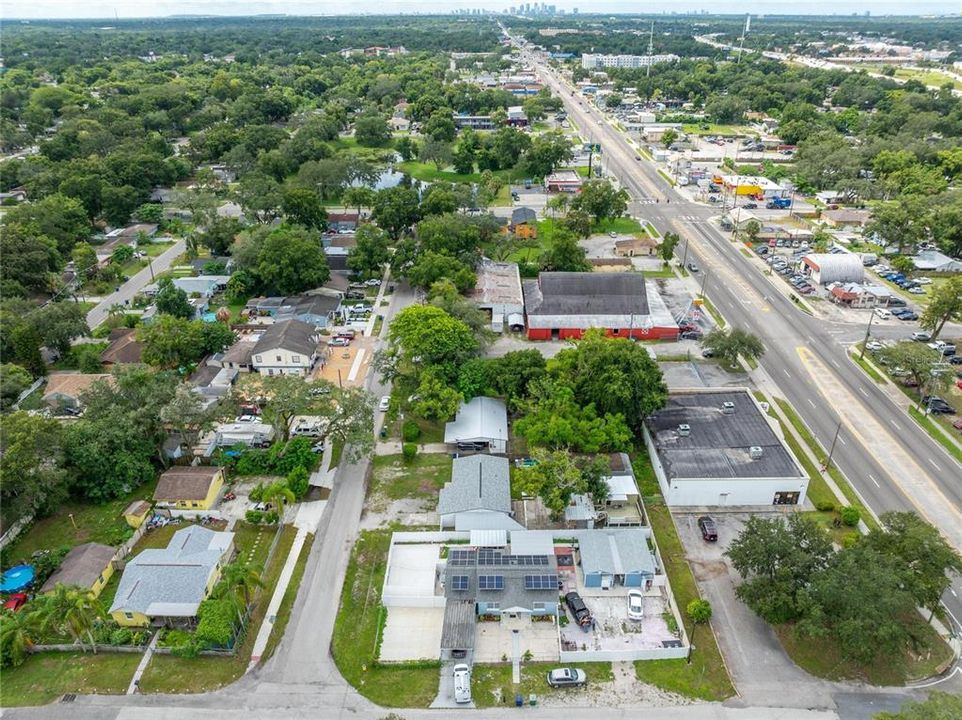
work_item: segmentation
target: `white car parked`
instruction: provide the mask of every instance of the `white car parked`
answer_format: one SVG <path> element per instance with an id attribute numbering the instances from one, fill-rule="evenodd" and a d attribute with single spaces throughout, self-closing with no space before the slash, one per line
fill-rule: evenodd
<path id="1" fill-rule="evenodd" d="M 642 620 L 644 616 L 643 595 L 639 590 L 632 589 L 628 591 L 627 600 L 627 615 L 629 620 Z"/>
<path id="2" fill-rule="evenodd" d="M 472 703 L 470 684 L 470 669 L 468 665 L 463 663 L 455 665 L 453 670 L 454 688 L 454 698 L 456 703 L 463 704 Z"/>

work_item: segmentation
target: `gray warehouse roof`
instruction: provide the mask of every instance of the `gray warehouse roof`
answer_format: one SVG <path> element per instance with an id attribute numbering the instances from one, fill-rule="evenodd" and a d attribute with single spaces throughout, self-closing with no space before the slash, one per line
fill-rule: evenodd
<path id="1" fill-rule="evenodd" d="M 796 478 L 804 475 L 746 389 L 723 392 L 691 392 L 670 394 L 666 407 L 651 416 L 646 423 L 667 479 L 723 479 Z M 725 402 L 734 403 L 733 412 L 727 414 L 722 410 Z M 750 448 L 760 448 L 760 457 L 752 458 Z M 679 428 L 688 425 L 687 435 Z"/>
<path id="2" fill-rule="evenodd" d="M 508 458 L 483 454 L 455 458 L 452 468 L 452 478 L 440 491 L 438 505 L 438 515 L 444 515 L 475 510 L 487 510 L 507 513 L 511 512 L 509 465 Z"/>
<path id="3" fill-rule="evenodd" d="M 536 279 L 523 282 L 525 309 L 528 315 L 582 315 L 589 314 L 602 315 L 649 314 L 649 309 L 645 280 L 641 273 L 623 272 L 606 273 L 600 272 L 544 272 Z"/>
<path id="4" fill-rule="evenodd" d="M 653 557 L 648 547 L 646 533 L 638 529 L 594 529 L 577 533 L 582 568 L 585 574 L 598 573 L 618 575 L 627 573 L 638 572 L 654 575 L 655 569 Z"/>
<path id="5" fill-rule="evenodd" d="M 483 257 L 477 269 L 477 281 L 475 289 L 470 293 L 473 300 L 482 307 L 497 304 L 509 304 L 523 306 L 522 284 L 517 263 L 505 262 L 497 262 Z"/>

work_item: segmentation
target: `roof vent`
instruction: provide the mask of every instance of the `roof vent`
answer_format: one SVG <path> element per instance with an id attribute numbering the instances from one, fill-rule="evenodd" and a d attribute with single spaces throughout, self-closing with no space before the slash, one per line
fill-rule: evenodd
<path id="1" fill-rule="evenodd" d="M 722 405 L 722 410 L 723 414 L 729 415 L 734 414 L 735 410 L 735 406 L 734 402 L 730 401 L 725 401 Z"/>
<path id="2" fill-rule="evenodd" d="M 763 448 L 759 446 L 751 446 L 749 449 L 749 455 L 752 460 L 756 460 L 760 459 L 763 455 Z"/>
<path id="3" fill-rule="evenodd" d="M 686 437 L 690 435 L 691 429 L 689 424 L 679 424 L 677 431 L 679 436 Z"/>

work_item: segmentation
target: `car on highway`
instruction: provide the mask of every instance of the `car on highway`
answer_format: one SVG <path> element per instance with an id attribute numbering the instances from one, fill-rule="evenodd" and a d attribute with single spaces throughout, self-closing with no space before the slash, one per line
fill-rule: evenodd
<path id="1" fill-rule="evenodd" d="M 687 268 L 690 272 L 695 273 L 699 272 L 699 268 L 696 263 L 692 262 L 688 262 L 687 267 Z"/>
<path id="2" fill-rule="evenodd" d="M 385 412 L 389 409 L 390 405 L 390 396 L 386 395 L 381 397 L 378 408 L 380 412 Z"/>
<path id="3" fill-rule="evenodd" d="M 557 688 L 562 687 L 575 687 L 584 686 L 587 682 L 587 676 L 584 670 L 573 668 L 557 668 L 547 672 L 547 682 L 549 686 Z"/>
<path id="4" fill-rule="evenodd" d="M 627 616 L 629 620 L 642 620 L 644 616 L 644 609 L 643 596 L 642 592 L 636 589 L 632 589 L 628 591 L 627 600 Z"/>
<path id="5" fill-rule="evenodd" d="M 714 519 L 709 516 L 699 516 L 697 523 L 703 538 L 707 542 L 715 542 L 718 540 L 717 527 Z"/>

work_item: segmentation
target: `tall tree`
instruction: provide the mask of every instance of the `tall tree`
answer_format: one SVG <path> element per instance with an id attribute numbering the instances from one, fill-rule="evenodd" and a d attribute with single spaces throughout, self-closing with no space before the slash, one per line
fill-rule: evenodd
<path id="1" fill-rule="evenodd" d="M 579 245 L 574 234 L 566 230 L 559 229 L 555 231 L 549 246 L 542 254 L 540 262 L 542 270 L 558 272 L 590 272 L 592 268 L 591 264 L 587 259 L 587 254 L 584 248 Z"/>
<path id="2" fill-rule="evenodd" d="M 658 249 L 659 256 L 667 267 L 674 255 L 674 251 L 680 241 L 680 236 L 672 232 L 666 232 L 663 237 Z"/>
<path id="3" fill-rule="evenodd" d="M 158 282 L 158 289 L 154 300 L 158 312 L 188 320 L 194 317 L 195 309 L 191 304 L 185 291 L 176 287 L 170 277 L 163 277 Z"/>
<path id="4" fill-rule="evenodd" d="M 929 301 L 919 319 L 919 323 L 922 328 L 931 332 L 933 339 L 938 337 L 947 322 L 952 321 L 962 321 L 962 276 L 955 276 L 948 279 L 931 291 Z"/>
<path id="5" fill-rule="evenodd" d="M 49 511 L 65 498 L 67 493 L 66 478 L 63 468 L 63 441 L 64 427 L 59 421 L 20 411 L 5 415 L 0 425 L 0 469 L 5 480 L 0 486 L 0 499 L 9 518 L 17 519 Z"/>
<path id="6" fill-rule="evenodd" d="M 389 239 L 386 232 L 373 224 L 365 224 L 358 228 L 355 235 L 356 243 L 349 251 L 347 261 L 348 268 L 361 278 L 379 277 L 383 272 L 384 266 L 390 259 L 390 253 L 388 245 Z"/>
<path id="7" fill-rule="evenodd" d="M 323 206 L 319 194 L 314 190 L 294 187 L 285 191 L 283 195 L 281 208 L 288 221 L 315 230 L 326 230 L 328 216 L 327 212 Z"/>
<path id="8" fill-rule="evenodd" d="M 738 328 L 731 328 L 727 330 L 716 328 L 705 335 L 702 341 L 703 347 L 711 351 L 720 358 L 725 360 L 730 367 L 736 367 L 739 355 L 751 361 L 756 360 L 764 354 L 765 348 L 760 338 L 748 331 Z"/>
<path id="9" fill-rule="evenodd" d="M 615 190 L 609 180 L 587 180 L 583 185 L 580 192 L 572 202 L 572 208 L 576 210 L 583 210 L 593 217 L 596 223 L 607 219 L 619 217 L 626 212 L 629 197 L 625 189 Z"/>
<path id="10" fill-rule="evenodd" d="M 397 240 L 405 230 L 411 227 L 419 218 L 419 200 L 417 191 L 411 188 L 398 186 L 378 191 L 373 204 L 373 216 L 379 226 L 388 232 L 392 239 Z"/>

